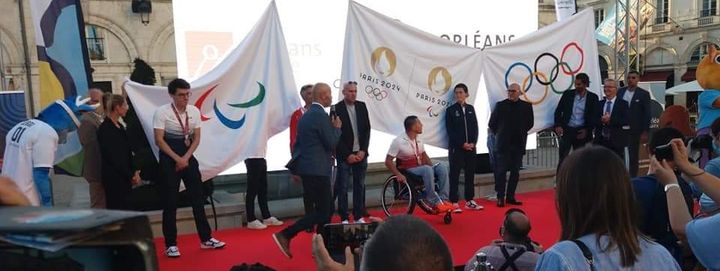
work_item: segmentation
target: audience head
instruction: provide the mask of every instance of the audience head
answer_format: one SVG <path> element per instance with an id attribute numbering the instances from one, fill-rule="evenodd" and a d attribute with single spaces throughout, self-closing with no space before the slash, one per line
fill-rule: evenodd
<path id="1" fill-rule="evenodd" d="M 617 94 L 617 82 L 613 79 L 608 78 L 604 80 L 603 90 L 605 95 L 608 99 L 610 99 L 614 98 Z"/>
<path id="2" fill-rule="evenodd" d="M 671 127 L 677 129 L 686 137 L 691 137 L 695 136 L 695 131 L 691 128 L 690 123 L 690 116 L 688 110 L 683 106 L 677 105 L 673 105 L 665 108 L 663 112 L 660 117 L 659 124 L 659 128 Z"/>
<path id="3" fill-rule="evenodd" d="M 303 86 L 302 86 L 300 90 L 300 94 L 303 101 L 304 101 L 305 105 L 309 105 L 312 104 L 313 97 L 312 92 L 313 85 L 311 84 L 307 84 Z"/>
<path id="4" fill-rule="evenodd" d="M 463 104 L 464 104 L 466 100 L 469 95 L 469 93 L 467 85 L 463 83 L 460 83 L 455 86 L 454 91 L 454 95 L 456 102 Z"/>
<path id="5" fill-rule="evenodd" d="M 640 75 L 637 71 L 633 70 L 631 70 L 627 75 L 627 81 L 628 87 L 633 88 L 637 87 L 640 77 Z"/>
<path id="6" fill-rule="evenodd" d="M 331 105 L 332 99 L 331 90 L 329 85 L 325 83 L 316 83 L 313 87 L 312 89 L 313 101 L 314 102 L 320 103 L 323 107 L 328 107 Z"/>
<path id="7" fill-rule="evenodd" d="M 344 84 L 343 85 L 342 93 L 344 98 L 344 101 L 349 104 L 354 104 L 357 98 L 357 82 L 353 81 L 349 81 Z"/>
<path id="8" fill-rule="evenodd" d="M 589 76 L 585 73 L 580 73 L 575 77 L 575 81 L 574 84 L 576 89 L 580 89 L 584 90 L 588 87 L 590 83 Z"/>
<path id="9" fill-rule="evenodd" d="M 176 107 L 177 106 L 183 108 L 188 104 L 190 95 L 191 95 L 190 90 L 191 87 L 189 83 L 183 79 L 177 78 L 173 80 L 168 84 L 168 92 L 171 96 Z"/>
<path id="10" fill-rule="evenodd" d="M 404 126 L 406 133 L 413 132 L 417 134 L 421 134 L 422 132 L 422 124 L 417 116 L 413 115 L 406 117 L 404 121 Z"/>
<path id="11" fill-rule="evenodd" d="M 516 83 L 512 83 L 508 88 L 508 99 L 512 101 L 515 101 L 519 100 L 520 92 L 520 85 Z"/>
<path id="12" fill-rule="evenodd" d="M 633 266 L 641 252 L 638 239 L 639 235 L 637 227 L 637 214 L 629 174 L 619 156 L 607 148 L 596 146 L 588 146 L 572 152 L 563 162 L 558 172 L 556 192 L 556 205 L 561 225 L 561 240 L 573 240 L 589 234 L 605 235 L 609 237 L 609 245 L 604 250 L 618 248 L 622 267 Z"/>
<path id="13" fill-rule="evenodd" d="M 430 271 L 453 270 L 452 258 L 448 246 L 440 235 L 426 222 L 414 216 L 407 215 L 392 216 L 379 226 L 364 247 L 360 270 L 370 271 L 393 270 L 420 271 Z"/>
<path id="14" fill-rule="evenodd" d="M 120 117 L 125 117 L 128 110 L 128 106 L 124 97 L 120 95 L 109 93 L 103 96 L 103 102 L 105 109 L 106 114 L 110 115 L 112 114 L 116 115 Z"/>
<path id="15" fill-rule="evenodd" d="M 500 230 L 500 234 L 504 241 L 512 243 L 522 244 L 527 245 L 529 242 L 529 234 L 531 227 L 529 219 L 526 215 L 525 212 L 520 209 L 515 208 L 511 208 L 506 212 L 504 220 Z"/>

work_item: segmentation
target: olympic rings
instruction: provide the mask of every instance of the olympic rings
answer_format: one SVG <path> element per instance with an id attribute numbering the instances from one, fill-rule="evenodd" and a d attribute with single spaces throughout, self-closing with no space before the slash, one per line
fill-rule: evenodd
<path id="1" fill-rule="evenodd" d="M 577 42 L 573 41 L 566 44 L 561 51 L 560 58 L 549 52 L 542 52 L 534 61 L 533 69 L 523 62 L 514 62 L 506 69 L 504 82 L 507 89 L 510 85 L 509 78 L 511 71 L 517 66 L 524 67 L 528 74 L 524 79 L 522 83 L 521 92 L 524 99 L 533 104 L 538 104 L 542 102 L 546 99 L 548 93 L 548 89 L 552 89 L 553 93 L 557 94 L 561 94 L 565 91 L 574 87 L 575 75 L 581 71 L 584 65 L 584 51 Z M 545 87 L 545 92 L 540 100 L 530 101 L 527 94 L 530 90 L 535 79 Z M 580 61 L 579 66 L 574 69 L 565 61 L 565 57 L 570 48 L 574 46 L 580 55 Z M 543 57 L 549 57 L 556 61 L 552 67 L 549 76 L 539 70 L 539 63 Z M 570 84 L 565 89 L 557 89 L 554 85 L 561 71 L 570 77 Z"/>
<path id="2" fill-rule="evenodd" d="M 379 88 L 374 88 L 371 86 L 366 86 L 365 91 L 367 95 L 368 93 L 368 97 L 376 99 L 377 101 L 381 101 L 389 96 L 388 92 L 384 90 L 380 90 Z"/>
<path id="3" fill-rule="evenodd" d="M 505 74 L 505 84 L 506 88 L 509 88 L 509 84 L 508 80 L 509 74 L 514 67 L 519 65 L 525 67 L 530 75 L 532 72 L 532 71 L 529 66 L 524 63 L 520 62 L 515 62 L 508 68 Z M 530 83 L 527 87 L 523 92 L 527 92 L 532 85 L 532 81 L 530 81 Z"/>
<path id="4" fill-rule="evenodd" d="M 546 80 L 548 79 L 547 77 L 544 73 L 540 72 L 535 72 L 530 75 L 524 78 L 521 89 L 520 91 L 523 96 L 527 102 L 531 103 L 532 105 L 536 105 L 542 103 L 546 98 L 548 94 L 548 85 L 545 85 L 545 90 L 543 95 L 539 100 L 533 101 L 528 98 L 527 93 L 523 90 L 529 79 L 530 79 L 534 76 L 538 76 L 539 75 L 542 77 Z"/>
<path id="5" fill-rule="evenodd" d="M 567 75 L 573 75 L 581 70 L 584 64 L 584 52 L 582 48 L 575 42 L 569 42 L 563 49 L 561 55 L 560 61 L 563 62 L 564 57 L 567 50 L 570 46 L 574 46 L 578 51 L 580 53 L 581 59 L 579 67 L 575 70 L 574 71 L 572 70 L 566 71 L 564 67 L 563 68 L 563 72 Z M 568 69 L 570 69 L 569 66 Z"/>

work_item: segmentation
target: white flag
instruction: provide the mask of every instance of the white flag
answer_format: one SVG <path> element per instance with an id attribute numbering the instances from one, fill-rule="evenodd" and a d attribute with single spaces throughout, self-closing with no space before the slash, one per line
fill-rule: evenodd
<path id="1" fill-rule="evenodd" d="M 448 143 L 444 119 L 445 109 L 454 103 L 453 89 L 457 83 L 464 83 L 469 87 L 470 95 L 468 102 L 472 105 L 481 74 L 480 50 L 460 45 L 419 30 L 354 2 L 350 0 L 347 22 L 341 82 L 357 81 L 358 99 L 364 101 L 367 105 L 372 128 L 387 133 L 398 135 L 404 132 L 403 123 L 404 118 L 410 115 L 417 115 L 424 125 L 422 137 L 425 143 L 434 146 L 446 148 Z"/>
<path id="2" fill-rule="evenodd" d="M 577 5 L 576 0 L 555 0 L 556 15 L 557 21 L 561 21 L 570 17 L 576 13 L 577 11 Z"/>
<path id="3" fill-rule="evenodd" d="M 269 5 L 264 14 L 246 37 L 225 59 L 209 72 L 191 83 L 192 88 L 190 102 L 200 109 L 202 116 L 201 141 L 195 155 L 199 163 L 203 181 L 211 178 L 249 157 L 265 157 L 267 140 L 274 135 L 286 129 L 293 111 L 300 106 L 287 49 L 276 7 L 274 0 Z M 125 87 L 156 155 L 158 149 L 154 144 L 152 124 L 153 115 L 156 108 L 171 101 L 166 88 L 141 85 L 128 80 Z"/>
<path id="4" fill-rule="evenodd" d="M 531 133 L 553 126 L 554 122 L 554 111 L 564 90 L 574 89 L 574 78 L 579 73 L 587 73 L 590 79 L 589 90 L 602 97 L 601 80 L 598 61 L 598 51 L 593 29 L 593 12 L 590 7 L 566 20 L 552 24 L 524 37 L 484 50 L 484 75 L 491 109 L 498 102 L 506 99 L 508 86 L 513 83 L 521 84 L 521 99 L 532 103 L 534 107 L 534 126 Z"/>

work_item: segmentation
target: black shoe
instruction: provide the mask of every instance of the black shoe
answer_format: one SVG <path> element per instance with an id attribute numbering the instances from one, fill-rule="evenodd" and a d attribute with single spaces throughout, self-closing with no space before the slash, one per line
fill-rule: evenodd
<path id="1" fill-rule="evenodd" d="M 497 201 L 497 207 L 504 207 L 505 205 L 505 200 L 501 198 L 498 198 Z"/>
<path id="2" fill-rule="evenodd" d="M 285 256 L 289 258 L 292 258 L 292 254 L 290 252 L 290 239 L 288 239 L 280 232 L 278 232 L 272 235 L 272 236 L 274 240 L 278 247 Z"/>
<path id="3" fill-rule="evenodd" d="M 507 204 L 514 205 L 520 205 L 524 204 L 522 202 L 515 199 L 509 199 L 505 202 L 507 202 Z"/>

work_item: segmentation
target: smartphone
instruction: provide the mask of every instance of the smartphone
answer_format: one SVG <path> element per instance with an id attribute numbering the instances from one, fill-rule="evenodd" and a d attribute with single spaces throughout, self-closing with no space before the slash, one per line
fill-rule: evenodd
<path id="1" fill-rule="evenodd" d="M 378 223 L 357 223 L 349 224 L 333 223 L 331 224 L 326 224 L 321 234 L 322 234 L 326 248 L 330 254 L 340 254 L 344 255 L 345 248 L 349 247 L 353 250 L 361 246 L 372 236 L 378 225 Z"/>
<path id="2" fill-rule="evenodd" d="M 668 161 L 673 161 L 673 157 L 674 159 L 671 143 L 655 147 L 654 151 L 655 155 L 655 158 L 659 161 L 665 160 Z"/>

